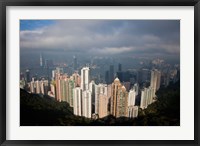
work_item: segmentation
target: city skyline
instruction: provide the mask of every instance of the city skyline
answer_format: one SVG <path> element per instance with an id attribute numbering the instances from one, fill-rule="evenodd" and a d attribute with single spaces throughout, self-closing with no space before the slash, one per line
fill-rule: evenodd
<path id="1" fill-rule="evenodd" d="M 159 104 L 158 93 L 169 88 L 174 85 L 179 88 L 177 85 L 180 80 L 180 20 L 20 20 L 20 88 L 26 91 L 32 95 L 36 94 L 41 96 L 53 98 L 55 102 L 65 103 L 74 116 L 82 117 L 93 120 L 103 119 L 110 116 L 117 118 L 123 118 L 136 119 L 141 116 L 150 105 Z"/>
<path id="2" fill-rule="evenodd" d="M 45 95 L 55 98 L 55 101 L 63 102 L 63 101 L 68 103 L 71 108 L 72 106 L 74 115 L 81 116 L 88 118 L 103 118 L 109 115 L 112 115 L 117 118 L 121 117 L 125 117 L 134 118 L 138 116 L 138 108 L 145 109 L 151 104 L 157 101 L 156 91 L 158 91 L 161 85 L 167 87 L 171 81 L 176 82 L 180 79 L 180 74 L 176 71 L 175 76 L 170 79 L 166 76 L 162 76 L 163 80 L 161 83 L 161 70 L 153 69 L 149 70 L 150 76 L 146 81 L 141 84 L 137 76 L 134 82 L 121 82 L 117 75 L 112 82 L 107 84 L 103 84 L 101 83 L 97 84 L 92 80 L 90 78 L 90 67 L 83 67 L 81 70 L 81 74 L 75 73 L 71 75 L 67 75 L 61 68 L 57 67 L 56 70 L 51 71 L 55 77 L 52 77 L 50 88 L 49 87 L 49 80 L 39 79 L 32 78 L 32 82 L 28 82 L 30 77 L 29 69 L 26 72 L 26 77 L 21 77 L 21 81 L 24 81 L 22 85 L 20 81 L 20 88 L 31 91 L 29 93 L 33 93 Z M 135 102 L 138 97 L 140 100 L 139 104 Z M 167 82 L 164 80 L 168 80 Z M 121 63 L 120 66 L 121 69 Z"/>

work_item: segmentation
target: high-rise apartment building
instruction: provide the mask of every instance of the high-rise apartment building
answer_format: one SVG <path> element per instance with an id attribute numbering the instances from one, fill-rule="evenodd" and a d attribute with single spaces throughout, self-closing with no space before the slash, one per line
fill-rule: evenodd
<path id="1" fill-rule="evenodd" d="M 96 84 L 95 91 L 95 113 L 98 114 L 99 114 L 99 108 L 100 104 L 99 106 L 100 95 L 104 95 L 107 96 L 107 84 L 98 84 L 97 86 Z"/>
<path id="2" fill-rule="evenodd" d="M 55 80 L 56 76 L 56 74 L 63 74 L 64 73 L 63 68 L 58 67 L 57 66 L 55 70 L 52 70 L 52 80 Z"/>
<path id="3" fill-rule="evenodd" d="M 72 74 L 72 79 L 74 80 L 75 86 L 76 87 L 80 87 L 81 85 L 81 78 L 79 74 L 77 73 L 79 72 L 76 72 Z"/>
<path id="4" fill-rule="evenodd" d="M 73 107 L 73 90 L 75 87 L 75 82 L 73 76 L 69 77 L 65 74 L 56 73 L 55 83 L 56 89 L 56 100 L 59 101 L 64 101 L 68 102 L 71 107 Z"/>
<path id="5" fill-rule="evenodd" d="M 56 95 L 55 99 L 58 101 L 61 101 L 61 93 L 60 89 L 61 83 L 60 82 L 61 78 L 61 74 L 60 73 L 56 73 L 55 76 L 55 81 L 56 91 Z"/>
<path id="6" fill-rule="evenodd" d="M 61 98 L 60 96 L 61 100 L 62 101 L 68 101 L 68 82 L 69 78 L 68 80 L 67 75 L 62 75 L 60 82 L 60 88 L 61 92 L 60 90 L 61 94 Z"/>
<path id="7" fill-rule="evenodd" d="M 40 94 L 40 81 L 36 80 L 38 81 L 35 81 L 36 93 L 36 94 Z"/>
<path id="8" fill-rule="evenodd" d="M 91 92 L 88 90 L 86 90 L 82 92 L 82 116 L 86 117 L 87 118 L 91 118 L 92 114 L 92 105 Z"/>
<path id="9" fill-rule="evenodd" d="M 117 107 L 117 116 L 115 117 L 123 117 L 121 116 L 127 117 L 128 115 L 128 110 L 127 112 L 128 108 L 128 92 L 126 90 L 125 86 L 122 86 L 122 88 L 118 90 Z"/>
<path id="10" fill-rule="evenodd" d="M 69 98 L 68 102 L 71 107 L 73 107 L 73 90 L 75 87 L 74 81 L 75 80 L 69 79 L 68 84 L 68 100 Z"/>
<path id="11" fill-rule="evenodd" d="M 112 84 L 112 88 L 111 103 L 111 107 L 110 111 L 111 115 L 115 116 L 116 117 L 127 117 L 128 115 L 128 92 L 127 92 L 125 87 L 121 84 L 119 79 L 117 77 Z"/>
<path id="12" fill-rule="evenodd" d="M 133 88 L 135 91 L 136 97 L 139 93 L 139 84 L 137 83 L 135 83 L 133 87 Z"/>
<path id="13" fill-rule="evenodd" d="M 141 97 L 140 108 L 144 109 L 148 107 L 147 106 L 153 102 L 154 90 L 150 87 L 148 88 L 144 88 L 141 92 Z"/>
<path id="14" fill-rule="evenodd" d="M 75 87 L 73 90 L 73 109 L 74 115 L 81 116 L 82 116 L 82 91 L 80 87 Z"/>
<path id="15" fill-rule="evenodd" d="M 30 91 L 31 93 L 35 93 L 36 92 L 35 87 L 35 83 L 34 78 L 30 83 Z"/>
<path id="16" fill-rule="evenodd" d="M 37 80 L 35 82 L 35 80 L 33 77 L 32 80 L 29 84 L 30 86 L 30 92 L 33 93 L 46 95 L 48 92 L 48 80 L 39 80 L 41 81 Z"/>
<path id="17" fill-rule="evenodd" d="M 108 99 L 107 95 L 103 94 L 99 94 L 99 100 L 98 105 L 99 103 L 98 107 L 99 105 L 98 110 L 99 119 L 100 118 L 102 118 L 107 116 L 108 114 Z"/>
<path id="18" fill-rule="evenodd" d="M 141 95 L 140 108 L 144 109 L 147 108 L 148 104 L 147 103 L 147 88 L 145 88 L 141 90 Z"/>
<path id="19" fill-rule="evenodd" d="M 147 94 L 147 103 L 148 105 L 152 103 L 153 103 L 154 92 L 152 88 L 150 87 L 148 87 Z"/>
<path id="20" fill-rule="evenodd" d="M 96 85 L 94 81 L 92 80 L 89 84 L 89 91 L 91 92 L 92 100 L 92 104 L 96 103 L 95 102 L 95 93 Z"/>
<path id="21" fill-rule="evenodd" d="M 130 118 L 134 118 L 138 116 L 138 106 L 132 106 L 134 105 L 128 107 L 128 117 Z"/>
<path id="22" fill-rule="evenodd" d="M 134 88 L 130 90 L 128 96 L 128 106 L 134 106 L 135 104 L 136 96 L 136 92 Z"/>
<path id="23" fill-rule="evenodd" d="M 75 87 L 75 81 L 74 81 L 72 76 L 69 78 L 66 74 L 62 74 L 56 73 L 55 86 L 56 84 L 56 100 L 59 101 L 64 101 L 68 102 L 71 107 L 73 107 L 73 90 Z"/>
<path id="24" fill-rule="evenodd" d="M 154 93 L 154 98 L 156 95 L 155 94 L 158 89 L 160 88 L 161 76 L 161 72 L 156 69 L 155 69 L 151 71 L 151 79 L 150 86 L 152 89 Z"/>
<path id="25" fill-rule="evenodd" d="M 49 88 L 48 83 L 49 83 L 48 80 L 41 80 L 40 82 L 39 80 L 40 88 L 40 93 L 44 95 L 47 95 L 48 93 L 48 89 L 49 91 L 48 86 Z"/>
<path id="26" fill-rule="evenodd" d="M 118 89 L 122 87 L 122 86 L 119 79 L 117 77 L 114 81 L 114 83 L 112 83 L 111 99 L 111 103 L 110 112 L 111 115 L 116 116 L 117 107 L 117 103 Z"/>
<path id="27" fill-rule="evenodd" d="M 81 69 L 81 88 L 84 92 L 84 90 L 89 90 L 89 83 L 90 79 L 89 70 L 90 70 L 89 67 L 85 67 Z"/>

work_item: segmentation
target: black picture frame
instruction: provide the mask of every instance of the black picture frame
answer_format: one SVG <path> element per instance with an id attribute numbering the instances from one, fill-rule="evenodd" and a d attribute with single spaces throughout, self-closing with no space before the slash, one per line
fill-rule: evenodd
<path id="1" fill-rule="evenodd" d="M 1 47 L 0 52 L 0 66 L 1 70 L 0 75 L 0 85 L 1 83 L 0 92 L 0 144 L 3 146 L 8 146 L 13 145 L 11 146 L 32 145 L 43 145 L 41 146 L 50 145 L 74 145 L 72 146 L 79 145 L 110 145 L 108 144 L 117 145 L 134 145 L 132 146 L 141 145 L 159 145 L 163 146 L 168 145 L 174 145 L 179 146 L 185 145 L 190 146 L 199 145 L 200 140 L 199 137 L 199 117 L 200 119 L 199 112 L 200 108 L 199 107 L 200 103 L 198 86 L 199 86 L 199 65 L 200 59 L 197 57 L 200 56 L 199 45 L 200 39 L 199 34 L 200 36 L 200 4 L 199 0 L 0 0 L 0 28 L 1 26 L 0 32 L 1 36 L 0 37 L 0 43 Z M 194 42 L 195 46 L 194 51 L 195 56 L 194 57 L 194 69 L 195 67 L 194 74 L 195 79 L 194 82 L 194 95 L 195 93 L 194 102 L 194 140 L 151 140 L 124 140 L 126 141 L 121 140 L 117 141 L 109 140 L 76 140 L 78 141 L 70 140 L 61 140 L 63 141 L 55 140 L 50 141 L 48 140 L 7 140 L 6 137 L 6 7 L 8 6 L 194 6 L 194 38 Z"/>

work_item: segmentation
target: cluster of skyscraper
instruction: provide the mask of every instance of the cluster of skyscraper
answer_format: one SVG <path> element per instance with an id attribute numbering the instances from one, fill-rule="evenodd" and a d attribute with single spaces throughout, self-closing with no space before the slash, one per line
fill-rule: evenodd
<path id="1" fill-rule="evenodd" d="M 77 71 L 70 76 L 63 72 L 62 68 L 58 68 L 52 71 L 52 81 L 50 85 L 48 85 L 48 80 L 36 80 L 32 79 L 28 84 L 31 93 L 43 94 L 47 94 L 55 98 L 58 102 L 64 101 L 68 102 L 73 109 L 74 115 L 87 117 L 88 118 L 98 118 L 96 117 L 102 118 L 107 116 L 112 115 L 116 117 L 128 117 L 133 118 L 138 116 L 138 109 L 139 107 L 143 109 L 147 108 L 147 106 L 153 102 L 156 96 L 155 94 L 157 90 L 158 90 L 160 86 L 161 72 L 155 69 L 151 71 L 151 77 L 150 86 L 144 88 L 140 90 L 139 88 L 139 84 L 135 83 L 130 90 L 126 88 L 126 85 L 120 82 L 119 78 L 113 78 L 112 84 L 107 84 L 101 83 L 97 84 L 92 80 L 90 78 L 90 67 L 82 67 L 80 76 Z M 136 98 L 140 97 L 140 105 L 136 105 Z M 29 76 L 28 72 L 26 76 Z"/>
<path id="2" fill-rule="evenodd" d="M 28 86 L 31 93 L 42 94 L 48 94 L 49 88 L 49 81 L 44 79 L 43 77 L 41 80 L 39 80 L 36 78 L 32 77 L 32 80 L 30 76 L 30 71 L 28 70 L 26 70 L 26 74 L 25 78 L 22 73 L 21 75 L 20 80 L 20 88 L 24 88 L 27 85 Z"/>
<path id="3" fill-rule="evenodd" d="M 147 108 L 147 106 L 153 102 L 153 98 L 157 96 L 155 95 L 156 91 L 160 88 L 161 75 L 161 72 L 157 70 L 152 70 L 151 73 L 151 77 L 150 86 L 147 88 L 142 89 L 141 92 L 141 99 L 140 106 L 142 109 Z"/>
<path id="4" fill-rule="evenodd" d="M 132 94 L 129 95 L 129 98 L 125 87 L 121 84 L 118 78 L 115 79 L 113 83 L 109 85 L 101 83 L 97 85 L 96 85 L 94 81 L 90 81 L 89 67 L 85 67 L 81 69 L 81 80 L 80 85 L 74 86 L 73 93 L 73 104 L 74 114 L 79 116 L 83 116 L 89 118 L 93 116 L 97 116 L 100 118 L 104 117 L 110 114 L 116 117 L 126 116 L 127 117 L 129 116 L 128 111 L 128 105 L 130 106 L 134 106 L 136 95 Z M 137 116 L 138 108 L 134 107 L 134 111 L 130 109 L 131 113 L 130 117 L 135 117 Z M 56 78 L 56 84 L 59 80 L 59 78 Z M 60 92 L 59 88 L 57 88 L 56 92 Z M 60 100 L 59 96 L 57 96 L 57 100 Z M 57 84 L 55 85 L 58 87 L 61 85 Z M 94 110 L 92 108 L 94 104 Z M 94 111 L 94 112 L 92 115 L 92 111 Z M 135 98 L 133 99 L 130 98 Z"/>
<path id="5" fill-rule="evenodd" d="M 30 88 L 30 92 L 32 93 L 41 94 L 47 94 L 48 92 L 48 80 L 44 80 L 44 79 L 40 81 L 38 80 L 35 81 L 33 77 L 32 80 L 29 84 Z"/>

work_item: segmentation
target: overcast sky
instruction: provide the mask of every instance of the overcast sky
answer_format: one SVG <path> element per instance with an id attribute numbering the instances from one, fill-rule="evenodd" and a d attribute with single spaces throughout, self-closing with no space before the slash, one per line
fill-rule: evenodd
<path id="1" fill-rule="evenodd" d="M 64 50 L 70 52 L 87 53 L 91 55 L 95 54 L 104 55 L 130 55 L 132 54 L 141 56 L 144 55 L 148 56 L 157 55 L 180 56 L 180 24 L 179 20 L 47 20 L 20 20 L 20 45 L 21 51 L 25 50 L 50 50 L 55 51 Z"/>

